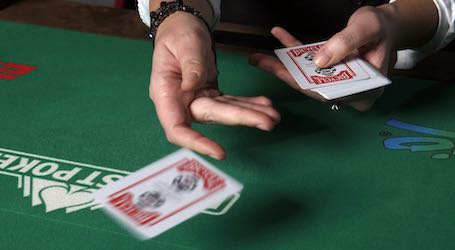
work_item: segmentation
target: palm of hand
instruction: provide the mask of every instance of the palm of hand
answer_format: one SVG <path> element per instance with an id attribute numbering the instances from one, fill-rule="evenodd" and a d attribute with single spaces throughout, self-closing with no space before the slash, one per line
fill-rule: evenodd
<path id="1" fill-rule="evenodd" d="M 264 97 L 235 97 L 222 95 L 217 86 L 217 74 L 214 56 L 210 52 L 206 59 L 208 66 L 205 76 L 195 75 L 199 80 L 197 85 L 187 90 L 183 89 L 184 81 L 181 63 L 172 51 L 165 46 L 158 45 L 155 49 L 150 88 L 150 96 L 154 103 L 160 121 L 167 137 L 170 142 L 209 155 L 214 158 L 221 159 L 225 157 L 225 152 L 220 145 L 191 128 L 192 122 L 215 123 L 230 125 L 241 125 L 253 127 L 267 131 L 271 130 L 280 118 L 279 113 L 273 108 L 270 100 Z M 198 60 L 193 64 L 201 64 Z"/>

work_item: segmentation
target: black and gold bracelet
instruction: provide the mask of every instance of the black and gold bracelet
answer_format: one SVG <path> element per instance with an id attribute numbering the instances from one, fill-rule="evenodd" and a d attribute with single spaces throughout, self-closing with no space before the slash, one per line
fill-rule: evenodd
<path id="1" fill-rule="evenodd" d="M 156 35 L 157 30 L 160 24 L 168 17 L 172 14 L 179 11 L 183 11 L 194 15 L 198 17 L 207 27 L 210 33 L 210 26 L 202 16 L 201 12 L 197 11 L 193 7 L 184 4 L 182 0 L 177 0 L 173 2 L 160 2 L 160 6 L 157 10 L 150 13 L 151 20 L 150 27 L 149 38 L 154 40 Z"/>

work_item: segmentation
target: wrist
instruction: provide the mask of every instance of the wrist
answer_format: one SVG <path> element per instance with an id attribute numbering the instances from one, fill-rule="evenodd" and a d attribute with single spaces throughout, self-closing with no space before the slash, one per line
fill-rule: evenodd
<path id="1" fill-rule="evenodd" d="M 403 32 L 401 24 L 397 17 L 399 14 L 397 9 L 394 4 L 384 4 L 377 7 L 381 13 L 381 17 L 383 24 L 383 38 L 387 40 L 393 50 L 399 49 L 400 45 L 399 37 L 396 35 Z"/>
<path id="2" fill-rule="evenodd" d="M 391 35 L 394 39 L 394 44 L 397 49 L 412 48 L 420 47 L 429 42 L 433 37 L 437 29 L 439 17 L 437 9 L 433 1 L 425 0 L 400 0 L 379 7 L 383 9 L 387 16 L 387 20 L 393 32 Z"/>
<path id="3" fill-rule="evenodd" d="M 172 35 L 173 39 L 180 39 L 188 37 L 192 37 L 196 36 L 206 41 L 211 42 L 211 35 L 210 31 L 200 18 L 192 14 L 185 12 L 181 11 L 177 11 L 165 19 L 159 26 L 156 32 L 155 41 L 159 41 L 163 36 Z"/>

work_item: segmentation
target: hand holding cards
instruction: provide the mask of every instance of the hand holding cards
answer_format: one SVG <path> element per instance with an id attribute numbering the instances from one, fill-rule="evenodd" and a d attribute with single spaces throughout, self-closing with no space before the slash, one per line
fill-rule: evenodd
<path id="1" fill-rule="evenodd" d="M 351 95 L 385 86 L 392 82 L 384 76 L 364 60 L 353 56 L 342 61 L 338 64 L 331 67 L 322 69 L 316 66 L 313 61 L 316 52 L 323 46 L 324 42 L 287 48 L 274 50 L 276 54 L 302 89 L 312 90 L 328 100 L 332 100 Z"/>
<path id="2" fill-rule="evenodd" d="M 225 199 L 240 192 L 244 186 L 220 171 L 191 151 L 182 149 L 124 178 L 101 189 L 94 194 L 96 201 L 103 205 L 106 211 L 123 224 L 144 239 L 153 237 L 187 220 L 213 205 L 222 203 Z"/>

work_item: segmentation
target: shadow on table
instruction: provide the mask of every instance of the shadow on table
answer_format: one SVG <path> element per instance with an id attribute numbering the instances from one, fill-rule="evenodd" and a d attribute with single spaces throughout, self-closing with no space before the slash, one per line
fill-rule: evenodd
<path id="1" fill-rule="evenodd" d="M 437 105 L 446 100 L 451 100 L 455 95 L 455 83 L 449 82 L 440 82 L 402 76 L 397 75 L 390 77 L 393 83 L 385 88 L 385 93 L 377 102 L 371 111 L 365 113 L 371 113 L 377 115 L 386 115 L 390 113 L 397 113 L 402 111 L 409 112 L 421 109 L 431 105 Z M 310 109 L 304 112 L 311 114 L 315 112 L 320 112 L 321 108 L 329 105 L 325 103 L 314 104 L 318 101 L 312 100 L 299 92 L 291 89 L 285 84 L 274 78 L 263 79 L 261 94 L 269 97 L 277 104 L 293 102 L 303 109 Z M 351 108 L 342 107 L 342 111 Z M 285 114 L 286 110 L 281 110 L 282 114 Z"/>
<path id="2" fill-rule="evenodd" d="M 237 161 L 250 168 L 259 167 L 264 171 L 271 173 L 278 173 L 281 169 L 281 164 L 270 164 L 278 162 L 276 158 L 287 150 L 294 151 L 296 148 L 286 148 L 301 144 L 306 141 L 311 144 L 312 142 L 305 139 L 317 134 L 323 134 L 330 129 L 333 137 L 323 137 L 315 147 L 324 147 L 329 150 L 336 145 L 333 144 L 334 137 L 338 137 L 334 140 L 342 140 L 341 135 L 337 135 L 332 129 L 331 125 L 322 120 L 314 119 L 308 116 L 294 112 L 292 109 L 285 108 L 281 108 L 282 120 L 272 132 L 264 132 L 249 128 L 221 128 L 224 132 L 218 134 L 219 141 L 226 147 L 228 158 L 234 157 Z"/>
<path id="3" fill-rule="evenodd" d="M 373 111 L 377 114 L 383 114 L 420 111 L 434 106 L 441 107 L 442 103 L 448 100 L 452 100 L 455 96 L 455 83 L 451 83 L 428 81 L 403 77 L 392 77 L 393 82 L 386 90 L 383 96 L 378 101 Z"/>
<path id="4" fill-rule="evenodd" d="M 305 203 L 305 199 L 296 200 L 295 198 L 283 193 L 271 192 L 264 196 L 249 203 L 248 207 L 244 207 L 236 216 L 231 216 L 230 220 L 222 224 L 224 235 L 230 239 L 226 240 L 238 246 L 244 246 L 249 243 L 254 242 L 258 239 L 269 236 L 271 234 L 275 234 L 274 237 L 279 237 L 280 232 L 280 228 L 287 227 L 297 221 L 301 222 L 312 216 L 313 213 L 320 209 L 314 204 L 310 205 Z"/>

